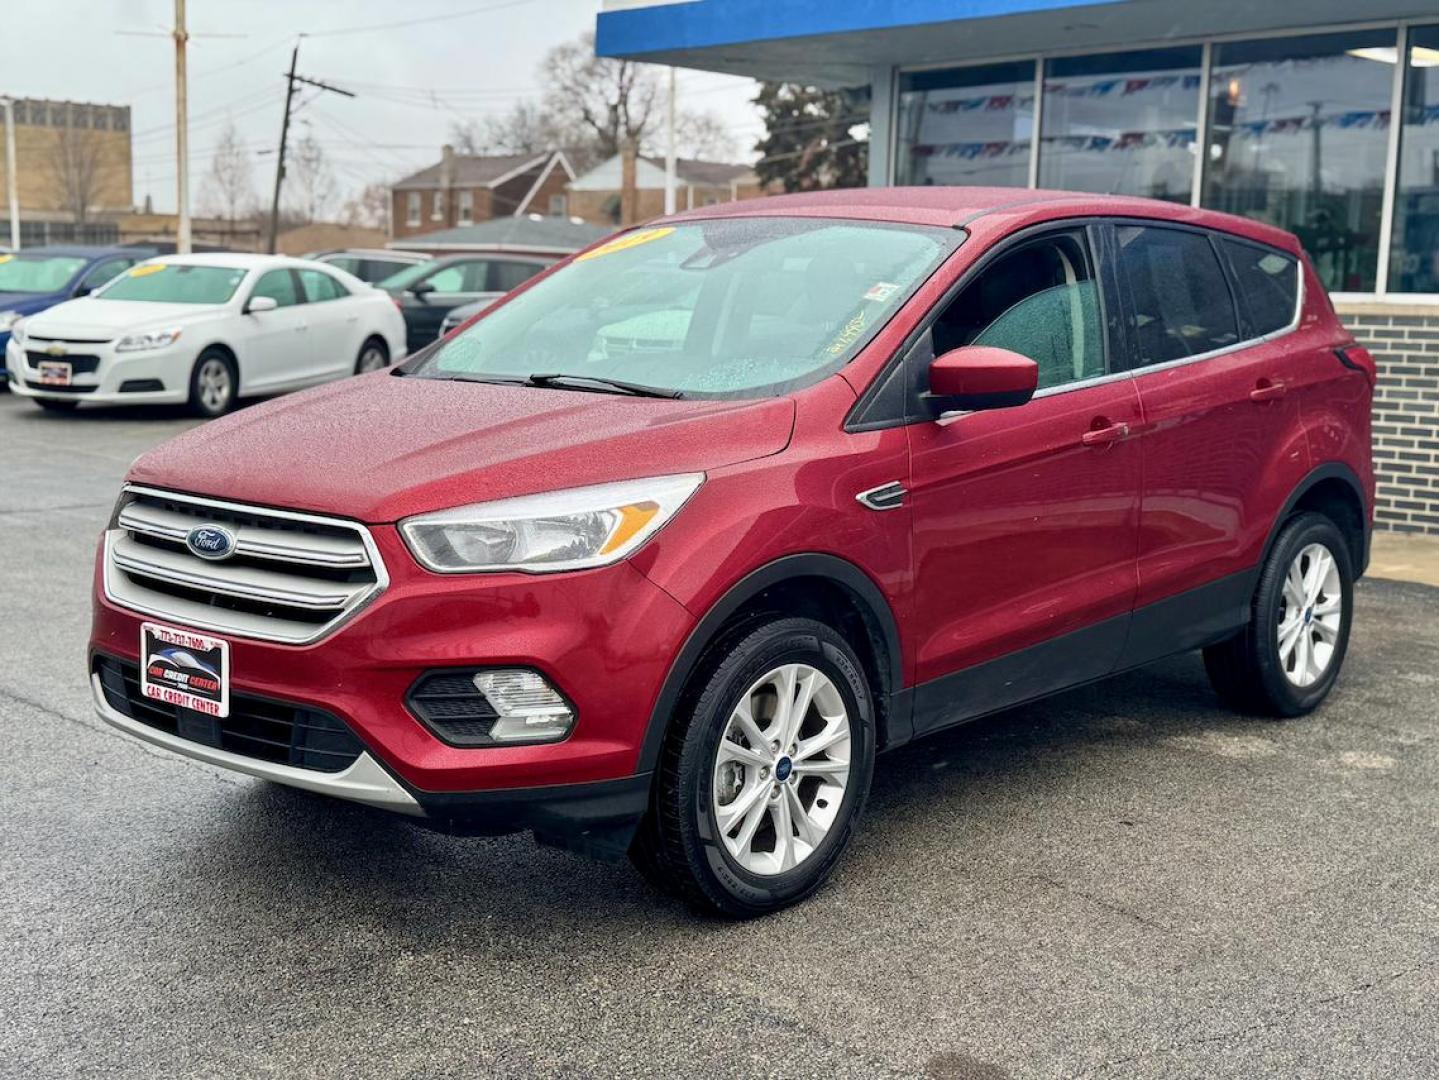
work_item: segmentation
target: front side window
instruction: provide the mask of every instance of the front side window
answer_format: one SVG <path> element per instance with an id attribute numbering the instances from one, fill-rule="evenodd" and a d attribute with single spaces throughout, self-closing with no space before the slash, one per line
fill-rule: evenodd
<path id="1" fill-rule="evenodd" d="M 1203 233 L 1163 227 L 1120 226 L 1116 231 L 1119 275 L 1128 308 L 1126 318 L 1137 361 L 1144 366 L 1208 353 L 1235 344 L 1240 338 L 1234 304 L 1220 264 L 1208 237 Z"/>
<path id="2" fill-rule="evenodd" d="M 27 255 L 22 253 L 14 255 L 0 255 L 0 293 L 14 292 L 21 293 L 50 293 L 63 289 L 86 264 L 85 258 L 65 256 Z"/>
<path id="3" fill-rule="evenodd" d="M 780 393 L 834 371 L 852 359 L 964 236 L 958 230 L 819 219 L 759 217 L 710 220 L 629 232 L 587 252 L 422 357 L 410 371 L 430 378 L 523 379 L 538 373 L 624 381 L 692 396 L 754 397 Z"/>
<path id="4" fill-rule="evenodd" d="M 258 297 L 266 297 L 273 298 L 279 307 L 293 306 L 302 302 L 295 284 L 294 276 L 289 269 L 278 269 L 266 273 L 260 278 L 251 294 L 251 299 Z"/>
<path id="5" fill-rule="evenodd" d="M 1039 187 L 1144 196 L 1188 204 L 1191 196 L 1196 142 L 1195 124 L 1199 103 L 1201 47 L 1194 46 L 1093 56 L 1057 58 L 1047 61 L 1042 114 L 1043 133 L 1040 146 Z"/>
<path id="6" fill-rule="evenodd" d="M 1299 291 L 1299 264 L 1295 258 L 1270 249 L 1238 241 L 1220 238 L 1219 245 L 1228 262 L 1236 285 L 1240 309 L 1246 318 L 1245 337 L 1259 337 L 1282 330 L 1293 322 L 1297 310 Z"/>
<path id="7" fill-rule="evenodd" d="M 1409 31 L 1404 95 L 1401 113 L 1400 150 L 1391 249 L 1389 288 L 1390 292 L 1439 293 L 1439 26 L 1415 27 Z"/>
<path id="8" fill-rule="evenodd" d="M 1214 52 L 1203 206 L 1271 223 L 1297 234 L 1327 289 L 1365 292 L 1375 288 L 1394 64 L 1395 33 L 1393 29 L 1216 44 Z"/>
<path id="9" fill-rule="evenodd" d="M 214 305 L 228 302 L 244 280 L 247 272 L 243 268 L 206 265 L 157 263 L 152 262 L 141 264 L 113 279 L 105 288 L 94 295 L 105 300 Z"/>
<path id="10" fill-rule="evenodd" d="M 1026 186 L 1028 182 L 1030 147 L 1034 132 L 1034 62 L 1026 61 L 911 73 L 902 76 L 899 95 L 897 183 L 907 185 L 965 185 Z"/>
<path id="11" fill-rule="evenodd" d="M 1039 366 L 1038 389 L 1050 388 L 1102 375 L 1107 371 L 1100 315 L 1098 288 L 1082 234 L 1066 232 L 1025 243 L 993 260 L 949 305 L 932 326 L 934 355 L 970 345 L 1004 348 L 1034 360 Z"/>
<path id="12" fill-rule="evenodd" d="M 89 272 L 83 282 L 84 287 L 92 291 L 96 290 L 110 281 L 126 269 L 133 265 L 132 259 L 111 259 L 100 263 Z"/>

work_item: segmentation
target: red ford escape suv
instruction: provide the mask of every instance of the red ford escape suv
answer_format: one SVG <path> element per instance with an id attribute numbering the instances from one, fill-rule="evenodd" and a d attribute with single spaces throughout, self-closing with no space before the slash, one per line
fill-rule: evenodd
<path id="1" fill-rule="evenodd" d="M 628 232 L 561 263 L 400 367 L 272 402 L 191 431 L 137 461 L 98 552 L 90 671 L 100 714 L 137 738 L 251 775 L 411 815 L 442 828 L 489 834 L 531 829 L 539 840 L 600 854 L 628 852 L 649 876 L 697 903 L 735 916 L 767 912 L 810 894 L 837 862 L 860 818 L 877 752 L 994 711 L 1197 647 L 1223 700 L 1274 717 L 1304 714 L 1325 699 L 1342 665 L 1371 523 L 1370 403 L 1376 367 L 1341 325 L 1294 236 L 1251 221 L 1147 200 L 1001 189 L 930 188 L 823 193 L 707 207 Z"/>

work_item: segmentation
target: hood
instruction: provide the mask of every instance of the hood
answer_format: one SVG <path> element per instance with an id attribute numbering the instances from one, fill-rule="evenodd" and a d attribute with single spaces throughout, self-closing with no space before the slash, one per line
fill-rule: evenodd
<path id="1" fill-rule="evenodd" d="M 56 305 L 27 321 L 26 332 L 44 337 L 107 340 L 133 331 L 187 323 L 202 318 L 213 317 L 220 307 L 213 305 L 112 300 L 84 297 Z"/>
<path id="2" fill-rule="evenodd" d="M 202 495 L 355 518 L 372 523 L 392 522 L 408 515 L 474 502 L 613 481 L 710 469 L 777 453 L 788 444 L 794 423 L 794 403 L 785 398 L 756 401 L 664 400 L 577 391 L 442 381 L 378 373 L 346 380 L 252 407 L 192 430 L 140 457 L 129 474 L 130 481 Z"/>
<path id="3" fill-rule="evenodd" d="M 28 316 L 52 306 L 68 294 L 62 291 L 42 294 L 23 292 L 0 293 L 0 312 L 15 312 L 23 316 Z"/>

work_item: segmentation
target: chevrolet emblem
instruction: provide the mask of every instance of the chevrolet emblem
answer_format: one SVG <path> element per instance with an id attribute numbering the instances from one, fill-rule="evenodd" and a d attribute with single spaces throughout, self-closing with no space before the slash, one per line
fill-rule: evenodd
<path id="1" fill-rule="evenodd" d="M 51 343 L 46 350 L 46 355 L 53 357 L 60 357 L 66 355 L 66 350 L 64 345 L 60 343 Z"/>

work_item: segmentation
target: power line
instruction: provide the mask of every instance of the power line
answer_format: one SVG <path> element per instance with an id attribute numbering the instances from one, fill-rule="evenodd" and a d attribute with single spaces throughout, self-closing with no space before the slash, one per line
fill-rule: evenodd
<path id="1" fill-rule="evenodd" d="M 493 3 L 464 11 L 432 16 L 399 20 L 391 22 L 357 27 L 349 27 L 307 32 L 301 36 L 314 38 L 343 36 L 384 30 L 401 29 L 443 21 L 452 21 L 502 9 L 526 5 L 539 0 L 501 0 L 497 3 Z"/>

